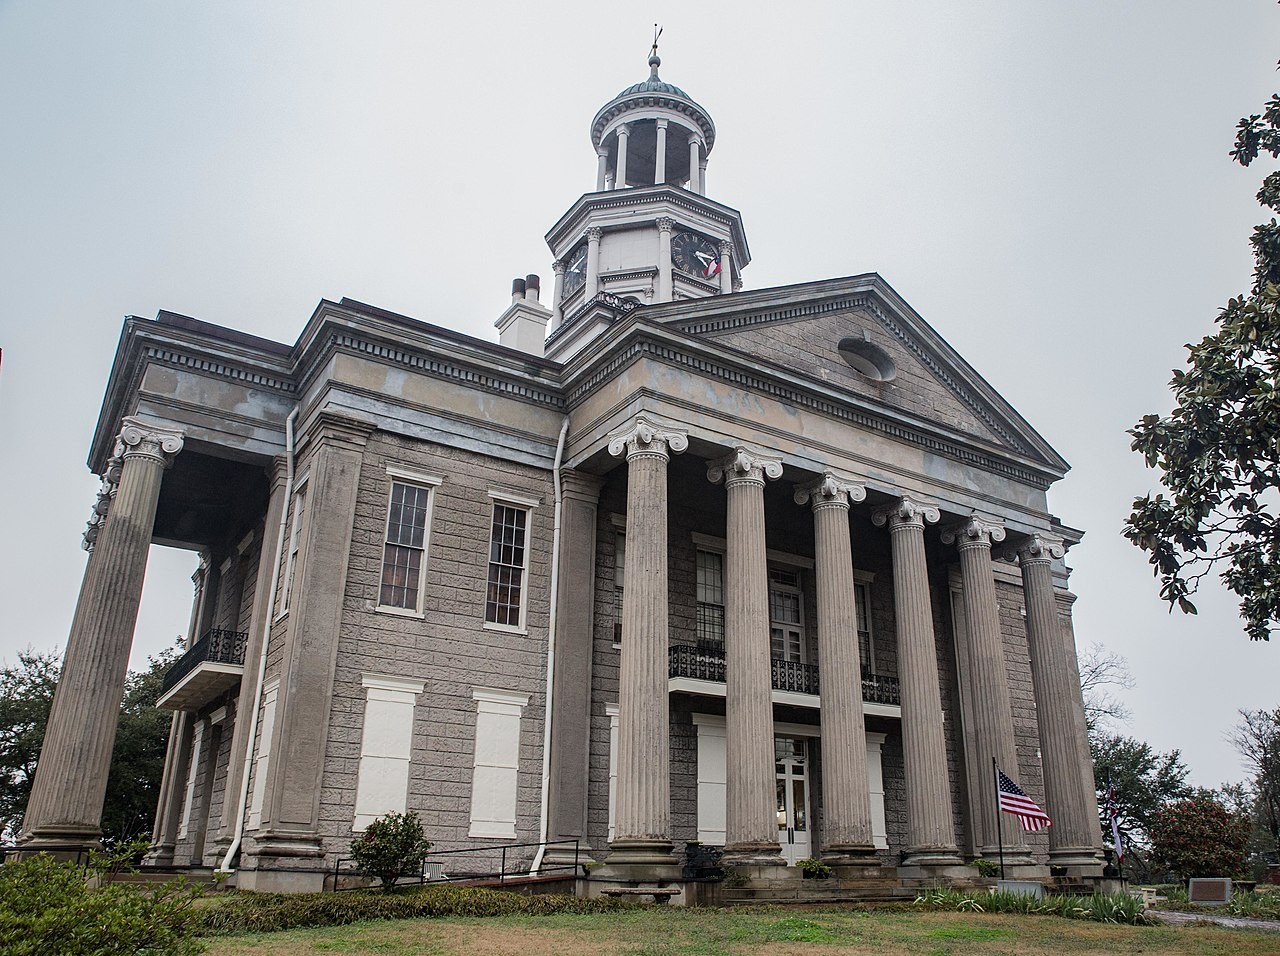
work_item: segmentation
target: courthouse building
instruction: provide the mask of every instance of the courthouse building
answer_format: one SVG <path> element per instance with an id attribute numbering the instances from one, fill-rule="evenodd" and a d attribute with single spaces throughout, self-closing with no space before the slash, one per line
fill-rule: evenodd
<path id="1" fill-rule="evenodd" d="M 597 180 L 547 232 L 555 283 L 517 279 L 496 344 L 351 300 L 322 301 L 291 345 L 171 313 L 126 319 L 88 461 L 104 481 L 85 540 L 91 551 L 22 837 L 29 847 L 94 841 L 149 546 L 156 542 L 200 552 L 188 650 L 168 676 L 160 706 L 175 712 L 150 863 L 203 869 L 231 863 L 241 888 L 316 890 L 367 823 L 390 811 L 416 810 L 438 851 L 544 843 L 508 855 L 545 870 L 578 850 L 604 862 L 609 880 L 672 878 L 691 840 L 724 848 L 724 861 L 759 876 L 816 856 L 861 877 L 965 879 L 973 859 L 1004 856 L 1023 875 L 1099 875 L 1101 839 L 1079 687 L 1064 551 L 1081 536 L 1050 513 L 1045 492 L 1069 467 L 1044 439 L 875 272 L 752 291 L 742 285 L 751 257 L 741 213 L 711 197 L 706 172 L 717 134 L 707 110 L 660 76 L 656 53 L 647 79 L 614 96 L 591 121 Z M 994 807 L 993 764 L 1018 781 L 1054 821 L 1034 835 Z"/>

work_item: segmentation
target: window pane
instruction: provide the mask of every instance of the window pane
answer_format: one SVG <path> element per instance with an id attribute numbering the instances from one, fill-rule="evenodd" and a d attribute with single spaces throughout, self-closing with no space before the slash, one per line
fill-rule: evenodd
<path id="1" fill-rule="evenodd" d="M 384 606 L 417 609 L 425 544 L 430 495 L 430 488 L 393 481 L 389 503 L 383 565 L 379 601 Z"/>

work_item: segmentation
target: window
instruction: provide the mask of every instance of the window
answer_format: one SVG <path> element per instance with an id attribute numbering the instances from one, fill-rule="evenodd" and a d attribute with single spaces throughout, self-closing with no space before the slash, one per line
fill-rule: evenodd
<path id="1" fill-rule="evenodd" d="M 528 554 L 526 543 L 529 509 L 501 500 L 495 500 L 493 508 L 485 615 L 485 624 L 514 629 L 523 629 L 524 611 L 526 603 L 526 581 Z"/>
<path id="2" fill-rule="evenodd" d="M 725 622 L 723 571 L 723 554 L 698 548 L 696 555 L 696 587 L 697 605 L 696 636 L 699 643 L 706 642 L 724 644 Z"/>
<path id="3" fill-rule="evenodd" d="M 529 695 L 494 689 L 475 688 L 472 695 L 477 704 L 469 836 L 512 839 L 516 836 L 519 757 L 522 712 L 529 700 Z"/>
<path id="4" fill-rule="evenodd" d="M 379 596 L 379 609 L 396 610 L 417 614 L 422 613 L 422 591 L 426 565 L 426 554 L 430 528 L 433 488 L 441 482 L 439 478 L 415 473 L 390 465 L 387 470 L 391 478 Z"/>
<path id="5" fill-rule="evenodd" d="M 874 646 L 872 638 L 870 606 L 870 585 L 866 583 L 855 583 L 855 596 L 857 623 L 857 633 L 861 672 L 864 677 L 874 676 L 876 672 L 875 667 Z"/>
<path id="6" fill-rule="evenodd" d="M 367 690 L 353 829 L 361 833 L 374 820 L 390 812 L 402 813 L 406 811 L 410 769 L 415 701 L 424 690 L 425 682 L 388 675 L 363 674 L 362 686 Z"/>
<path id="7" fill-rule="evenodd" d="M 805 656 L 800 577 L 795 569 L 771 567 L 768 572 L 769 590 L 771 656 L 776 659 L 803 663 Z"/>

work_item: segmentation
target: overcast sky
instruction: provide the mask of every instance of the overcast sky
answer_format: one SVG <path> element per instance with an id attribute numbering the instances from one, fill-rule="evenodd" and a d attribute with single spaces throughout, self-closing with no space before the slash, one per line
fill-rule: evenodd
<path id="1" fill-rule="evenodd" d="M 68 2 L 0 1 L 0 659 L 13 664 L 18 649 L 64 647 L 86 557 L 79 540 L 99 483 L 84 464 L 123 317 L 171 310 L 292 344 L 319 299 L 346 296 L 492 340 L 514 275 L 552 273 L 543 234 L 596 177 L 589 120 L 619 90 L 644 78 L 653 20 L 663 22 L 662 74 L 710 110 L 719 132 L 708 170 L 708 195 L 743 212 L 754 259 L 743 275 L 748 289 L 878 271 L 1074 465 L 1050 495 L 1053 512 L 1088 535 L 1070 554 L 1079 645 L 1100 641 L 1130 661 L 1138 686 L 1123 695 L 1135 717 L 1124 729 L 1161 750 L 1180 748 L 1196 782 L 1210 787 L 1244 775 L 1225 738 L 1239 708 L 1278 707 L 1276 647 L 1246 641 L 1230 594 L 1210 587 L 1195 619 L 1166 613 L 1143 555 L 1119 536 L 1132 498 L 1155 487 L 1124 433 L 1144 413 L 1169 409 L 1168 375 L 1250 276 L 1249 231 L 1263 217 L 1253 197 L 1269 164 L 1241 170 L 1228 160 L 1235 122 L 1278 88 L 1280 8 L 1271 0 L 1075 0 L 1071 2 L 597 3 Z M 154 547 L 133 655 L 136 665 L 187 628 L 194 556 Z"/>

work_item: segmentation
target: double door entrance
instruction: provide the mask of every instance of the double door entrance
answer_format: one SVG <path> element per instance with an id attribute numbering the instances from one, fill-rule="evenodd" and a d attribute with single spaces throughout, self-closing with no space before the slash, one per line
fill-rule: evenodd
<path id="1" fill-rule="evenodd" d="M 789 866 L 794 866 L 797 861 L 811 856 L 808 786 L 809 738 L 798 736 L 775 736 L 775 757 L 778 835 L 783 857 Z"/>

